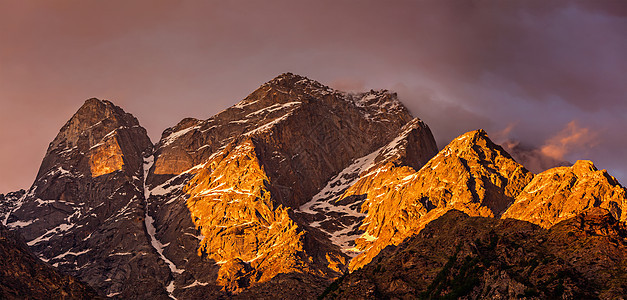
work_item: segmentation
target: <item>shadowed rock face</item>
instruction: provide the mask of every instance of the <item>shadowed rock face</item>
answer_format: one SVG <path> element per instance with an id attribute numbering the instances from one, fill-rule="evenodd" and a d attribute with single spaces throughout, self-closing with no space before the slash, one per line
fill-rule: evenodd
<path id="1" fill-rule="evenodd" d="M 63 127 L 50 145 L 34 184 L 18 202 L 6 220 L 6 225 L 22 234 L 31 250 L 40 258 L 62 271 L 76 276 L 93 286 L 104 296 L 135 297 L 167 297 L 164 286 L 169 274 L 166 265 L 160 260 L 145 232 L 143 201 L 143 155 L 151 151 L 152 145 L 145 131 L 134 117 L 108 101 L 89 99 Z"/>
<path id="2" fill-rule="evenodd" d="M 616 219 L 623 221 L 627 220 L 627 217 L 624 212 L 627 204 L 626 190 L 611 176 L 604 170 L 599 171 L 594 166 L 592 162 L 579 160 L 571 167 L 557 167 L 538 174 L 525 188 L 515 201 L 501 217 L 506 218 L 512 218 L 531 222 L 547 228 L 561 221 L 572 217 L 591 207 L 599 207 L 609 210 Z"/>
<path id="3" fill-rule="evenodd" d="M 5 299 L 23 299 L 27 297 L 33 299 L 90 299 L 99 298 L 93 289 L 71 276 L 62 274 L 44 263 L 32 254 L 20 235 L 10 231 L 4 226 L 0 224 L 0 298 Z"/>
<path id="4" fill-rule="evenodd" d="M 397 247 L 388 247 L 375 258 L 372 263 L 340 279 L 326 290 L 326 297 L 335 299 L 430 298 L 448 297 L 453 298 L 509 299 L 523 297 L 535 299 L 560 298 L 589 298 L 616 299 L 624 296 L 627 291 L 625 266 L 627 262 L 627 232 L 624 223 L 620 223 L 606 210 L 594 208 L 561 222 L 547 230 L 527 222 L 510 219 L 504 220 L 482 217 L 471 217 L 459 211 L 450 211 L 426 226 L 420 233 L 409 238 Z"/>
<path id="5" fill-rule="evenodd" d="M 326 186 L 307 203 L 301 206 L 297 212 L 300 219 L 309 226 L 318 229 L 327 235 L 333 243 L 349 256 L 356 256 L 362 250 L 355 247 L 355 242 L 364 232 L 360 228 L 364 224 L 363 219 L 373 217 L 361 208 L 363 204 L 380 195 L 380 189 L 398 185 L 404 177 L 386 170 L 392 169 L 399 172 L 410 173 L 421 167 L 437 153 L 437 147 L 428 126 L 418 119 L 414 119 L 403 127 L 398 135 L 386 145 L 367 155 L 356 159 L 347 167 L 329 181 Z M 378 212 L 390 216 L 395 212 L 392 207 L 390 210 Z"/>

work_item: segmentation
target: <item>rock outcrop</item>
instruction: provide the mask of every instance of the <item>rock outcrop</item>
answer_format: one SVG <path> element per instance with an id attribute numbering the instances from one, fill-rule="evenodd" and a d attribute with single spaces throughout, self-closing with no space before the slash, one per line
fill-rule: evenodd
<path id="1" fill-rule="evenodd" d="M 306 202 L 325 185 L 329 178 L 347 166 L 354 158 L 364 156 L 390 141 L 398 132 L 400 128 L 412 119 L 408 111 L 396 98 L 396 94 L 385 91 L 372 91 L 361 94 L 348 94 L 336 91 L 315 81 L 296 75 L 285 73 L 263 85 L 240 102 L 207 120 L 185 119 L 174 127 L 166 130 L 156 146 L 154 164 L 150 171 L 148 184 L 153 187 L 191 168 L 207 161 L 213 155 L 240 136 L 254 137 L 259 149 L 262 160 L 275 184 L 282 187 L 276 196 L 281 204 L 295 208 Z"/>
<path id="2" fill-rule="evenodd" d="M 624 211 L 627 207 L 627 196 L 625 188 L 620 185 L 615 178 L 608 174 L 606 170 L 597 170 L 592 162 L 580 160 L 571 167 L 559 167 L 548 170 L 537 175 L 516 198 L 515 202 L 509 207 L 502 217 L 523 220 L 548 228 L 561 221 L 572 217 L 589 208 L 600 207 L 609 210 L 615 218 L 621 221 L 627 221 L 627 215 Z"/>
<path id="3" fill-rule="evenodd" d="M 21 233 L 32 251 L 40 258 L 63 272 L 74 275 L 94 287 L 102 296 L 128 298 L 167 297 L 166 291 L 163 287 L 170 276 L 166 265 L 159 257 L 147 236 L 144 224 L 143 169 L 143 155 L 150 153 L 152 145 L 145 131 L 134 117 L 108 101 L 89 99 L 63 127 L 50 145 L 33 186 L 28 191 L 17 203 L 5 220 L 8 227 Z"/>
<path id="4" fill-rule="evenodd" d="M 428 224 L 420 233 L 409 238 L 397 247 L 386 248 L 370 264 L 339 279 L 326 290 L 323 296 L 329 299 L 435 298 L 502 299 L 524 298 L 531 299 L 577 299 L 586 298 L 621 299 L 627 292 L 627 273 L 624 268 L 627 263 L 627 231 L 624 223 L 619 223 L 606 209 L 594 208 L 559 223 L 548 230 L 527 222 L 510 219 L 501 220 L 483 217 L 471 217 L 459 211 L 450 211 L 438 219 Z"/>
<path id="5" fill-rule="evenodd" d="M 71 276 L 67 275 L 61 274 L 45 263 L 33 255 L 20 235 L 14 232 L 9 231 L 5 226 L 0 225 L 0 298 L 7 299 L 99 299 L 97 293 L 90 287 Z"/>
<path id="6" fill-rule="evenodd" d="M 346 258 L 338 251 L 315 251 L 307 248 L 305 233 L 292 219 L 287 208 L 277 203 L 273 195 L 277 191 L 272 186 L 268 175 L 263 168 L 260 162 L 257 149 L 251 139 L 246 139 L 235 146 L 230 145 L 211 160 L 186 185 L 185 192 L 192 196 L 186 201 L 193 220 L 203 237 L 197 254 L 222 265 L 218 274 L 218 283 L 224 286 L 230 291 L 237 292 L 255 282 L 265 282 L 281 273 L 303 273 L 312 274 L 322 277 L 334 277 L 341 273 L 341 266 L 346 265 Z"/>

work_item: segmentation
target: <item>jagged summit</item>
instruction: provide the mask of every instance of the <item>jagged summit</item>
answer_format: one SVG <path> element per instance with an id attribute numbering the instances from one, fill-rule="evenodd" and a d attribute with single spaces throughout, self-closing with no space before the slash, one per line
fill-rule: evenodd
<path id="1" fill-rule="evenodd" d="M 220 150 L 240 136 L 253 137 L 255 141 L 277 147 L 280 140 L 294 140 L 295 144 L 290 142 L 283 144 L 291 149 L 274 149 L 278 154 L 288 150 L 290 157 L 294 156 L 294 161 L 290 163 L 290 182 L 283 182 L 282 185 L 291 186 L 293 182 L 307 181 L 301 167 L 314 162 L 328 164 L 321 173 L 325 181 L 346 164 L 354 155 L 359 156 L 367 154 L 390 141 L 400 128 L 412 119 L 409 112 L 392 93 L 373 91 L 356 96 L 335 91 L 313 80 L 286 72 L 263 85 L 249 95 L 244 100 L 206 120 L 186 119 L 176 126 L 165 131 L 156 146 L 154 167 L 150 171 L 149 178 L 154 178 L 154 183 L 162 183 L 168 179 L 205 162 L 213 154 Z M 304 156 L 300 152 L 307 148 L 310 154 L 315 152 L 314 148 L 324 149 L 326 153 L 334 152 L 338 154 L 324 158 L 320 157 Z M 307 188 L 304 197 L 309 198 L 323 183 L 319 175 L 313 175 L 314 187 Z M 287 160 L 267 153 L 272 160 L 277 159 L 287 164 Z M 299 173 L 303 173 L 297 180 L 294 176 Z"/>
<path id="2" fill-rule="evenodd" d="M 84 103 L 72 117 L 62 128 L 57 136 L 53 141 L 50 149 L 54 149 L 60 147 L 70 148 L 75 146 L 79 138 L 84 135 L 89 135 L 89 139 L 90 144 L 102 138 L 102 131 L 96 130 L 91 129 L 96 126 L 105 130 L 120 127 L 132 127 L 140 125 L 137 119 L 109 101 L 107 100 L 100 100 L 96 98 L 90 98 Z"/>
<path id="3" fill-rule="evenodd" d="M 512 156 L 499 145 L 494 143 L 489 137 L 487 132 L 483 129 L 479 129 L 473 131 L 467 132 L 459 136 L 452 141 L 445 147 L 449 149 L 448 151 L 463 151 L 461 152 L 467 151 L 484 152 L 488 150 L 494 154 L 492 155 L 501 155 L 508 159 L 513 160 Z"/>
<path id="4" fill-rule="evenodd" d="M 287 72 L 288 73 L 283 73 L 277 76 L 271 80 L 263 84 L 262 87 L 267 86 L 271 86 L 288 88 L 301 87 L 306 87 L 309 89 L 314 89 L 332 91 L 331 88 L 315 80 L 310 79 L 304 76 Z"/>
<path id="5" fill-rule="evenodd" d="M 482 130 L 475 130 L 461 135 L 445 147 L 418 170 L 402 165 L 398 167 L 388 164 L 371 171 L 360 179 L 347 193 L 366 196 L 360 210 L 368 212 L 360 229 L 364 231 L 363 235 L 355 240 L 357 250 L 363 252 L 351 261 L 350 269 L 354 270 L 368 263 L 382 250 L 390 244 L 397 245 L 407 237 L 418 232 L 427 224 L 452 209 L 457 209 L 474 216 L 499 216 L 513 202 L 515 197 L 534 176 L 489 139 L 486 132 Z"/>
<path id="6" fill-rule="evenodd" d="M 591 161 L 579 160 L 571 167 L 557 167 L 538 174 L 525 188 L 503 215 L 503 218 L 513 218 L 531 222 L 547 228 L 563 220 L 571 217 L 591 207 L 599 207 L 609 210 L 617 220 L 626 221 L 627 217 L 625 213 L 627 194 L 626 189 L 620 185 L 616 179 L 608 174 L 606 170 L 598 170 Z"/>
<path id="7" fill-rule="evenodd" d="M 136 118 L 111 102 L 92 98 L 87 100 L 61 129 L 58 134 L 49 146 L 38 174 L 37 179 L 59 168 L 69 172 L 90 169 L 91 176 L 98 176 L 124 169 L 129 170 L 126 165 L 141 166 L 141 156 L 134 153 L 148 151 L 152 146 L 145 129 L 140 126 Z"/>

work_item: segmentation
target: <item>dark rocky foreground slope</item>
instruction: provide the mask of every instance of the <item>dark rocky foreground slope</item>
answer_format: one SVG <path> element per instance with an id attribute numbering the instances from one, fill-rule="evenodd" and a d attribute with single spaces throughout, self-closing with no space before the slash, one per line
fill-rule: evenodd
<path id="1" fill-rule="evenodd" d="M 20 235 L 9 230 L 4 226 L 0 224 L 0 299 L 94 299 L 99 298 L 94 290 L 86 284 L 71 276 L 62 274 L 33 255 Z"/>
<path id="2" fill-rule="evenodd" d="M 325 292 L 324 297 L 328 299 L 438 299 L 515 299 L 519 298 L 534 299 L 622 299 L 627 293 L 627 227 L 615 219 L 609 211 L 599 208 L 591 208 L 546 230 L 523 220 L 471 217 L 454 209 L 428 225 L 420 233 L 409 238 L 396 247 L 390 246 L 383 251 L 367 266 L 337 280 Z"/>

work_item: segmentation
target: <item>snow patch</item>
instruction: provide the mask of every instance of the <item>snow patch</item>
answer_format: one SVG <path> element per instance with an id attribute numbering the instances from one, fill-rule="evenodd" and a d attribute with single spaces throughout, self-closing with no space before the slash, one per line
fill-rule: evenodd
<path id="1" fill-rule="evenodd" d="M 88 249 L 83 251 L 77 252 L 73 252 L 69 250 L 64 253 L 61 254 L 54 257 L 49 260 L 52 260 L 61 259 L 68 255 L 79 256 L 88 252 L 92 250 L 90 249 Z"/>
<path id="2" fill-rule="evenodd" d="M 210 283 L 200 282 L 197 280 L 195 280 L 192 284 L 182 287 L 182 289 L 186 289 L 198 286 L 205 286 L 209 284 Z"/>
<path id="3" fill-rule="evenodd" d="M 177 299 L 173 294 L 175 288 L 174 284 L 174 280 L 172 280 L 166 288 L 166 290 L 168 293 L 169 297 L 175 300 L 177 300 Z"/>
<path id="4" fill-rule="evenodd" d="M 169 135 L 165 138 L 163 144 L 160 146 L 163 147 L 167 146 L 175 141 L 180 137 L 184 135 L 193 130 L 198 129 L 201 127 L 197 125 L 198 126 L 193 126 L 174 132 Z"/>
<path id="5" fill-rule="evenodd" d="M 35 218 L 37 219 L 26 221 L 17 221 L 6 224 L 6 226 L 11 228 L 24 227 L 28 226 L 33 223 L 40 219 L 39 218 Z"/>
<path id="6" fill-rule="evenodd" d="M 261 114 L 265 113 L 267 114 L 287 108 L 289 108 L 292 106 L 299 105 L 302 103 L 300 102 L 289 102 L 284 104 L 278 103 L 270 106 L 254 112 L 248 114 L 248 115 L 245 116 L 249 118 Z"/>
<path id="7" fill-rule="evenodd" d="M 40 236 L 28 242 L 27 243 L 28 246 L 32 246 L 36 244 L 41 242 L 50 240 L 52 237 L 60 233 L 62 233 L 69 230 L 75 226 L 75 224 L 61 224 L 56 227 L 49 230 L 47 232 Z"/>
<path id="8" fill-rule="evenodd" d="M 155 233 L 156 235 L 156 230 L 154 226 L 154 221 L 152 217 L 146 212 L 145 217 L 145 223 L 147 231 L 151 239 L 151 244 L 165 263 L 169 266 L 170 270 L 174 273 L 180 274 L 185 271 L 182 269 L 178 269 L 176 265 L 171 261 L 163 254 L 163 250 L 169 243 L 164 245 L 156 238 Z"/>
<path id="9" fill-rule="evenodd" d="M 353 208 L 356 203 L 349 203 L 345 205 L 341 205 L 336 202 L 345 192 L 349 188 L 360 178 L 359 174 L 373 167 L 375 160 L 379 154 L 381 149 L 357 159 L 351 164 L 330 180 L 325 187 L 308 202 L 302 205 L 297 211 L 310 214 L 324 213 L 325 219 L 313 222 L 309 225 L 320 230 L 329 235 L 332 243 L 340 247 L 341 251 L 348 255 L 353 257 L 357 255 L 351 244 L 360 234 L 349 234 L 359 227 L 359 222 L 355 222 L 351 224 L 342 224 L 343 228 L 333 232 L 326 231 L 321 227 L 321 223 L 332 219 L 325 212 L 331 211 L 339 213 L 345 216 L 350 216 L 358 218 L 366 217 L 366 215 Z"/>
<path id="10" fill-rule="evenodd" d="M 287 113 L 281 117 L 276 119 L 261 126 L 253 130 L 244 133 L 244 135 L 248 136 L 257 134 L 267 132 L 271 130 L 273 126 L 285 120 L 290 116 L 291 116 L 291 112 Z"/>

